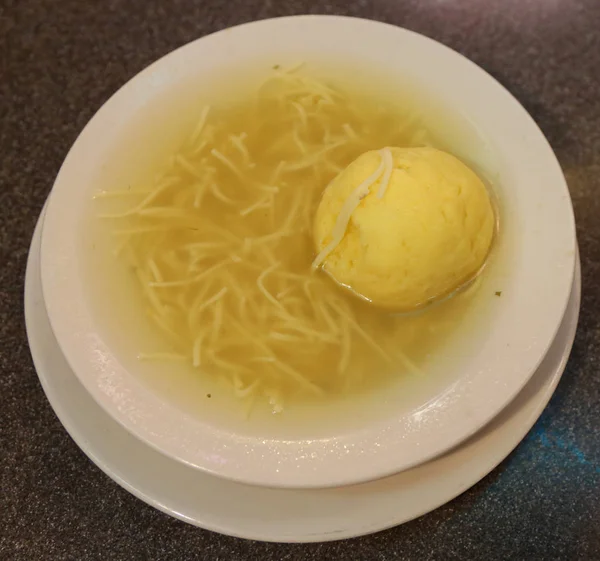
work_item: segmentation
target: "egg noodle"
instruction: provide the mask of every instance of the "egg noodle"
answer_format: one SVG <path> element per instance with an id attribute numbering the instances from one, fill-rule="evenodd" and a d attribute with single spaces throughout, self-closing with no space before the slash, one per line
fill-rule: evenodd
<path id="1" fill-rule="evenodd" d="M 120 212 L 105 213 L 116 240 L 116 255 L 133 269 L 150 319 L 164 335 L 165 347 L 140 354 L 140 360 L 187 361 L 204 374 L 218 377 L 239 397 L 251 405 L 257 397 L 268 401 L 274 411 L 282 411 L 285 401 L 295 395 L 321 396 L 360 388 L 381 370 L 417 371 L 416 367 L 398 346 L 399 339 L 406 346 L 419 334 L 412 323 L 386 314 L 352 298 L 325 275 L 310 269 L 321 264 L 343 237 L 354 208 L 378 181 L 378 197 L 383 196 L 391 173 L 391 153 L 381 149 L 381 166 L 352 193 L 337 220 L 329 246 L 314 259 L 311 223 L 322 192 L 330 180 L 362 152 L 383 146 L 423 143 L 423 131 L 414 115 L 404 115 L 391 127 L 389 115 L 375 108 L 366 109 L 350 96 L 294 69 L 274 72 L 246 102 L 226 108 L 204 107 L 188 137 L 153 184 L 125 190 L 108 190 L 97 195 L 100 199 L 118 200 Z"/>

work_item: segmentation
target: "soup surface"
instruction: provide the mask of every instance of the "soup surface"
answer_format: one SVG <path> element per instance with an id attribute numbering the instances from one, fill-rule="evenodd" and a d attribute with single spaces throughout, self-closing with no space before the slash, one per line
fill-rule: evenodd
<path id="1" fill-rule="evenodd" d="M 428 360 L 443 348 L 477 302 L 483 279 L 455 297 L 411 315 L 394 314 L 362 301 L 336 285 L 325 273 L 310 269 L 314 259 L 313 218 L 324 189 L 332 179 L 361 153 L 388 146 L 434 146 L 452 150 L 453 133 L 443 135 L 444 119 L 416 97 L 366 92 L 340 81 L 315 78 L 308 67 L 276 68 L 265 77 L 249 79 L 239 90 L 244 94 L 216 97 L 185 117 L 172 140 L 154 139 L 148 160 L 132 167 L 148 166 L 146 171 L 127 173 L 127 184 L 104 184 L 95 197 L 94 210 L 99 217 L 98 239 L 104 240 L 111 256 L 104 261 L 120 281 L 105 281 L 105 291 L 116 306 L 130 299 L 138 303 L 120 329 L 124 338 L 133 330 L 139 360 L 152 363 L 160 391 L 165 391 L 165 376 L 172 381 L 193 377 L 209 381 L 207 399 L 223 392 L 233 395 L 247 413 L 261 408 L 280 413 L 299 403 L 321 404 L 370 393 L 389 384 L 428 376 Z"/>

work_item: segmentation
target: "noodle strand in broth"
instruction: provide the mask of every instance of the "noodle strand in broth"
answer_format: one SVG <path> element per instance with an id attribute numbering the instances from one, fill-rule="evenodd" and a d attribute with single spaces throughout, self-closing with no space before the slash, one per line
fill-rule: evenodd
<path id="1" fill-rule="evenodd" d="M 418 368 L 399 346 L 409 349 L 417 336 L 426 337 L 423 321 L 390 315 L 350 296 L 325 275 L 310 268 L 315 258 L 312 241 L 312 218 L 323 191 L 332 178 L 362 152 L 390 145 L 407 145 L 415 138 L 428 139 L 414 114 L 387 112 L 300 72 L 300 68 L 274 72 L 248 100 L 225 108 L 204 106 L 186 141 L 156 182 L 141 189 L 100 192 L 99 200 L 119 201 L 121 212 L 106 213 L 119 244 L 119 257 L 134 269 L 150 320 L 166 335 L 164 349 L 139 355 L 146 360 L 187 361 L 205 375 L 220 376 L 237 398 L 251 405 L 260 397 L 276 412 L 282 411 L 286 402 L 300 396 L 315 398 L 363 389 L 387 372 L 418 372 Z M 391 172 L 390 159 L 383 149 L 381 169 L 363 187 L 380 184 L 382 195 Z"/>

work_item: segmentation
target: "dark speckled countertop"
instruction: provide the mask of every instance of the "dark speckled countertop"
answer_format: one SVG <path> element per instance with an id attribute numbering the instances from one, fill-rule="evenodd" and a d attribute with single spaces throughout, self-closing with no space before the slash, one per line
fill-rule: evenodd
<path id="1" fill-rule="evenodd" d="M 0 517 L 0 560 L 35 560 L 300 560 L 486 559 L 600 560 L 600 0 L 338 0 L 334 1 L 266 0 L 100 0 L 0 0 Z M 64 431 L 45 398 L 31 362 L 24 328 L 22 292 L 27 252 L 35 222 L 62 161 L 82 127 L 109 95 L 145 66 L 176 47 L 212 31 L 251 20 L 297 13 L 347 14 L 391 22 L 433 37 L 469 57 L 499 79 L 527 108 L 547 135 L 565 171 L 575 206 L 583 270 L 583 300 L 580 325 L 571 359 L 553 400 L 524 442 L 490 475 L 466 493 L 435 512 L 397 528 L 351 541 L 314 545 L 283 545 L 256 543 L 217 535 L 179 522 L 151 508 L 121 489 L 88 460 Z"/>

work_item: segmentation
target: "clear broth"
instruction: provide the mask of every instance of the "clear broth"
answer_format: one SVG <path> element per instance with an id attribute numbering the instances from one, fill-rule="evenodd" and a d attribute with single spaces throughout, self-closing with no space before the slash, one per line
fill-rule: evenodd
<path id="1" fill-rule="evenodd" d="M 435 358 L 458 356 L 465 350 L 460 341 L 477 339 L 474 323 L 483 316 L 492 293 L 486 283 L 487 272 L 474 287 L 452 298 L 413 315 L 397 315 L 362 302 L 334 284 L 326 275 L 309 270 L 314 256 L 311 219 L 324 189 L 335 174 L 363 152 L 385 146 L 410 146 L 428 144 L 453 152 L 474 167 L 485 162 L 487 149 L 469 125 L 411 87 L 396 87 L 373 76 L 362 89 L 353 86 L 352 73 L 328 72 L 323 67 L 320 72 L 299 71 L 301 75 L 322 77 L 329 90 L 324 93 L 340 106 L 323 103 L 327 123 L 309 116 L 323 96 L 305 102 L 293 96 L 293 109 L 282 107 L 280 97 L 269 93 L 273 80 L 264 85 L 265 73 L 258 71 L 235 83 L 223 84 L 199 98 L 166 104 L 158 111 L 151 130 L 140 120 L 128 138 L 146 158 L 128 159 L 116 153 L 97 181 L 102 191 L 125 190 L 129 194 L 94 201 L 91 211 L 96 217 L 88 242 L 94 247 L 90 269 L 103 271 L 90 282 L 92 289 L 112 302 L 99 310 L 112 349 L 150 387 L 190 414 L 208 409 L 223 422 L 249 414 L 266 422 L 274 408 L 291 422 L 308 411 L 315 422 L 327 418 L 332 431 L 336 424 L 332 419 L 368 402 L 405 408 L 427 400 L 440 385 L 440 376 L 433 377 Z M 169 218 L 137 215 L 109 220 L 98 218 L 98 214 L 117 214 L 130 209 L 146 196 L 149 185 L 155 187 L 168 176 L 177 176 L 177 189 L 168 189 L 153 202 L 160 209 L 175 205 L 184 211 Z M 170 286 L 176 269 L 159 257 L 195 244 L 204 252 L 197 268 L 188 268 L 189 279 L 215 267 L 215 273 L 200 281 Z M 294 317 L 320 317 L 305 324 L 324 334 L 329 320 L 315 308 L 333 302 L 329 318 L 342 327 L 339 336 L 326 339 L 292 327 Z M 194 133 L 205 103 L 212 105 L 207 123 L 218 126 L 213 138 L 203 139 Z M 171 311 L 167 327 L 150 319 L 153 298 Z M 292 170 L 315 152 L 345 137 L 348 141 L 315 159 L 314 165 Z M 166 232 L 149 231 L 124 244 L 122 232 L 167 225 L 174 227 Z M 160 272 L 139 259 L 151 246 L 158 250 Z M 227 287 L 228 291 L 190 322 L 190 309 L 200 307 Z M 197 188 L 208 165 L 212 168 L 210 179 L 218 188 Z M 141 290 L 140 269 L 143 282 L 156 284 L 152 298 Z M 236 167 L 237 172 L 209 152 L 213 146 Z M 282 328 L 279 306 L 284 309 L 289 324 Z M 138 353 L 151 354 L 154 360 L 138 362 Z M 192 364 L 200 345 L 201 364 Z M 231 134 L 242 140 L 244 149 L 229 138 Z M 268 237 L 285 230 L 286 235 L 267 241 Z M 195 337 L 201 330 L 205 334 L 199 346 Z M 185 163 L 173 159 L 174 154 L 183 155 Z M 277 193 L 257 187 L 277 187 Z"/>

